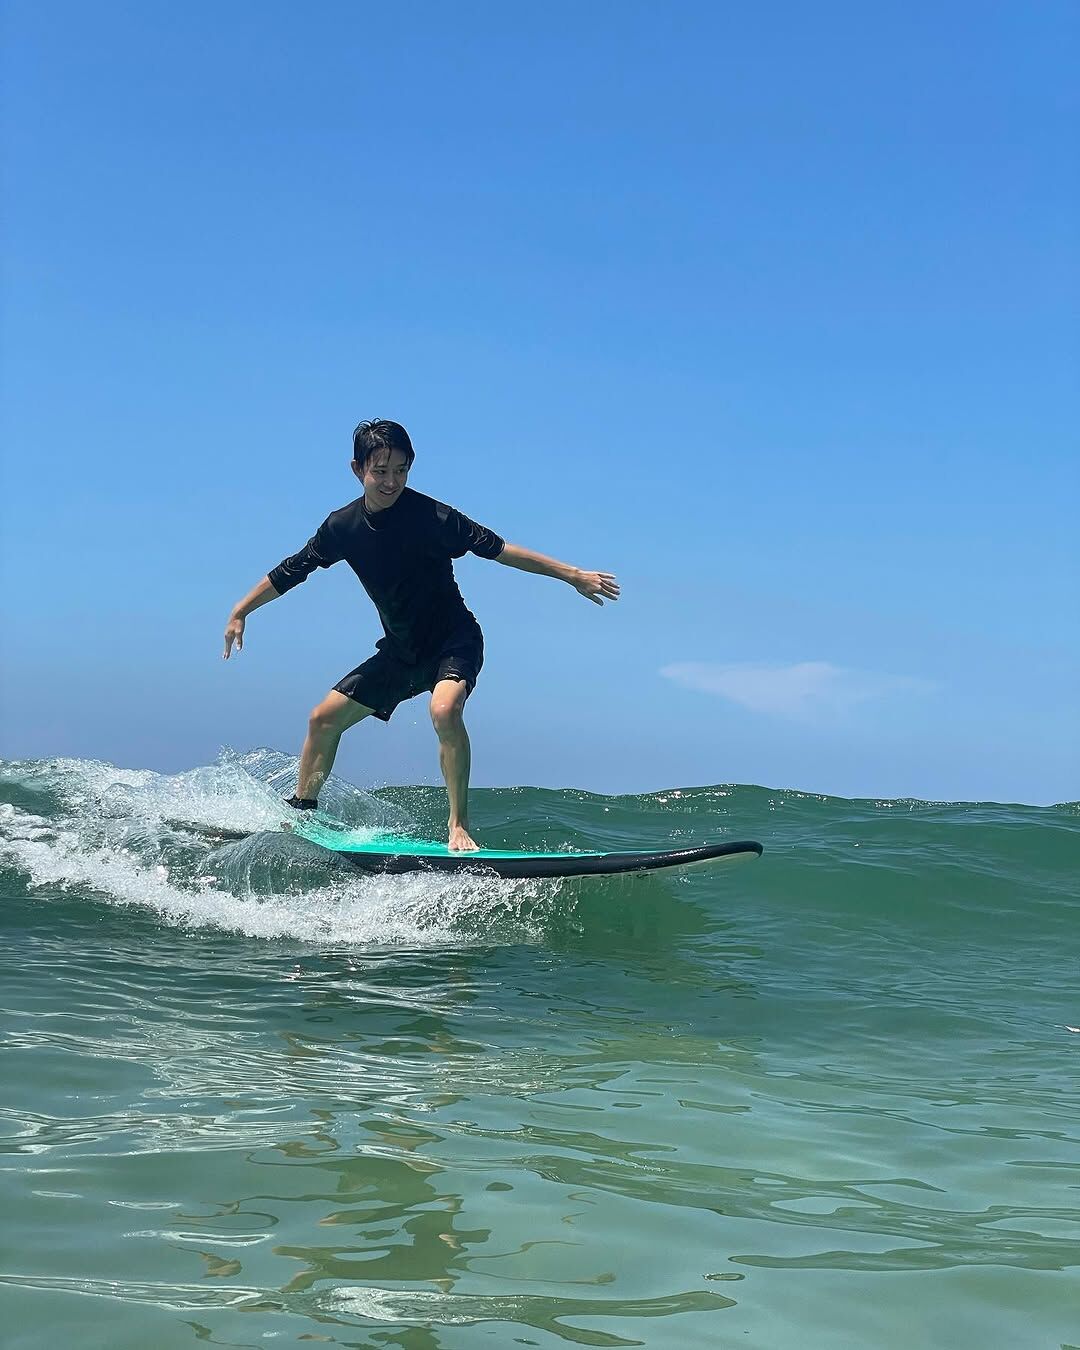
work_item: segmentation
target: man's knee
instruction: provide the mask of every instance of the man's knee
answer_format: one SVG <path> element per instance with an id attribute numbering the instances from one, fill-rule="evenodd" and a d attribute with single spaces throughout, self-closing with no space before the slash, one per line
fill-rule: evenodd
<path id="1" fill-rule="evenodd" d="M 359 719 L 356 715 L 361 709 L 350 707 L 349 702 L 342 695 L 340 699 L 325 699 L 311 710 L 309 717 L 309 730 L 316 735 L 326 735 L 342 731 Z"/>
<path id="2" fill-rule="evenodd" d="M 430 711 L 433 724 L 440 737 L 453 734 L 463 726 L 463 710 L 468 691 L 464 681 L 454 683 L 452 689 L 439 689 L 432 697 Z"/>
<path id="3" fill-rule="evenodd" d="M 309 715 L 308 723 L 309 731 L 313 734 L 324 734 L 333 730 L 335 723 L 334 712 L 323 704 L 319 704 L 312 709 Z"/>

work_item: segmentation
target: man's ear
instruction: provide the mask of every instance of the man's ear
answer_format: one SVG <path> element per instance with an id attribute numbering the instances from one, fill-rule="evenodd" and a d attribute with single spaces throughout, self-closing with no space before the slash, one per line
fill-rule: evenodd
<path id="1" fill-rule="evenodd" d="M 357 479 L 362 482 L 363 480 L 363 467 L 355 460 L 351 460 L 351 466 L 352 470 Z"/>

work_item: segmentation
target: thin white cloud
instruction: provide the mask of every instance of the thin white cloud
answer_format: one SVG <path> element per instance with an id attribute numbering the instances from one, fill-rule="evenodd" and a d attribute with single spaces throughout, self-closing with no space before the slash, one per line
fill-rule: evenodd
<path id="1" fill-rule="evenodd" d="M 661 668 L 660 675 L 687 688 L 721 697 L 753 711 L 807 721 L 844 714 L 859 705 L 901 693 L 924 693 L 933 688 L 931 682 L 913 677 L 881 674 L 836 666 L 828 662 L 808 661 L 787 665 L 765 664 L 722 664 L 698 662 L 674 663 Z"/>

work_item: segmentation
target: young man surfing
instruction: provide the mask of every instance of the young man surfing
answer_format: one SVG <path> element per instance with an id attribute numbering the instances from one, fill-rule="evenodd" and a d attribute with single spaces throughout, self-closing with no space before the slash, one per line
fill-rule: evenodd
<path id="1" fill-rule="evenodd" d="M 468 852 L 479 847 L 469 833 L 468 802 L 471 750 L 463 718 L 464 705 L 474 687 L 483 661 L 483 636 L 477 620 L 466 607 L 454 578 L 452 562 L 467 552 L 521 570 L 564 580 L 583 596 L 599 605 L 620 595 L 613 574 L 582 570 L 510 543 L 453 509 L 405 486 L 415 455 L 407 431 L 395 422 L 380 419 L 361 423 L 354 432 L 352 470 L 363 487 L 363 496 L 329 516 L 303 548 L 271 570 L 233 610 L 225 630 L 224 659 L 242 649 L 247 615 L 304 581 L 315 569 L 346 561 L 376 605 L 384 632 L 375 655 L 342 678 L 312 711 L 300 761 L 297 789 L 287 804 L 299 810 L 315 810 L 319 790 L 330 773 L 343 732 L 370 715 L 387 722 L 397 704 L 426 690 L 431 692 L 430 714 L 440 742 L 440 765 L 449 797 L 449 849 Z"/>

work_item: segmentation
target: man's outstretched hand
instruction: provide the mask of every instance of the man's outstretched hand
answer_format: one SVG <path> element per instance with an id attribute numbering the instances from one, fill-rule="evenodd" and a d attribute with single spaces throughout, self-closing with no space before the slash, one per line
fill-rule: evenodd
<path id="1" fill-rule="evenodd" d="M 577 579 L 572 583 L 579 594 L 599 605 L 606 601 L 614 601 L 619 598 L 620 588 L 613 574 L 579 570 Z"/>
<path id="2" fill-rule="evenodd" d="M 225 630 L 225 643 L 223 658 L 228 660 L 234 643 L 238 652 L 242 650 L 246 618 L 255 610 L 278 597 L 279 593 L 274 587 L 267 576 L 262 579 L 245 598 L 234 606 Z"/>
<path id="3" fill-rule="evenodd" d="M 245 626 L 245 619 L 241 617 L 231 617 L 226 627 L 224 637 L 225 645 L 222 659 L 228 660 L 234 643 L 238 652 L 243 649 L 243 638 Z"/>

